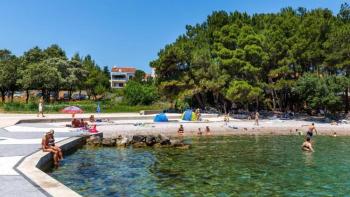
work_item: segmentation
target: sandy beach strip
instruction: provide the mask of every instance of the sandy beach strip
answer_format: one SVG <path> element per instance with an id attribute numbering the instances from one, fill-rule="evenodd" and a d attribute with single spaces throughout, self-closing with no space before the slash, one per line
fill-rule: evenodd
<path id="1" fill-rule="evenodd" d="M 250 120 L 232 120 L 227 124 L 223 121 L 219 119 L 210 119 L 209 122 L 204 121 L 200 122 L 178 122 L 156 123 L 152 123 L 148 122 L 142 123 L 139 122 L 135 124 L 130 123 L 124 124 L 120 124 L 98 125 L 98 130 L 103 132 L 105 137 L 116 137 L 119 135 L 151 134 L 163 134 L 173 136 L 178 136 L 177 130 L 182 123 L 185 129 L 184 136 L 192 136 L 197 135 L 198 129 L 199 127 L 205 136 L 205 126 L 209 126 L 211 135 L 305 135 L 308 127 L 312 122 L 296 120 L 261 120 L 259 126 L 254 125 L 254 121 Z M 315 123 L 315 125 L 319 135 L 333 135 L 335 131 L 337 135 L 342 136 L 350 135 L 350 124 L 346 124 L 332 125 L 328 123 Z"/>

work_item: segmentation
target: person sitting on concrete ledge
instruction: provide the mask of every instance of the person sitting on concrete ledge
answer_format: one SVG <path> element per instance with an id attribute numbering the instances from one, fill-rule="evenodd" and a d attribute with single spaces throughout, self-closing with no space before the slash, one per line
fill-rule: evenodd
<path id="1" fill-rule="evenodd" d="M 58 156 L 59 160 L 62 160 L 63 158 L 63 154 L 61 148 L 60 149 L 57 145 L 56 147 L 54 135 L 54 131 L 52 128 L 49 132 L 49 137 L 48 141 L 49 141 L 48 143 L 49 147 L 57 151 L 58 151 Z"/>
<path id="2" fill-rule="evenodd" d="M 49 152 L 53 154 L 54 166 L 57 168 L 59 164 L 59 160 L 58 151 L 53 149 L 50 145 L 49 147 L 50 132 L 47 132 L 42 139 L 42 148 L 43 152 Z"/>

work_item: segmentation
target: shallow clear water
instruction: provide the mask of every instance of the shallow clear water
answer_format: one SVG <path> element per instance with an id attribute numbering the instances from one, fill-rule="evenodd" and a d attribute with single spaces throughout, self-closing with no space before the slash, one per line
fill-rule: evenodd
<path id="1" fill-rule="evenodd" d="M 114 148 L 100 148 L 90 149 L 86 147 L 65 158 L 60 168 L 50 173 L 55 178 L 84 196 L 272 196 L 350 196 L 350 137 L 330 137 L 316 136 L 314 140 L 315 153 L 303 153 L 300 148 L 303 138 L 299 136 L 258 136 L 254 137 L 242 136 L 232 136 L 230 137 L 209 137 L 186 139 L 192 145 L 191 149 L 184 150 L 169 148 L 120 149 Z"/>

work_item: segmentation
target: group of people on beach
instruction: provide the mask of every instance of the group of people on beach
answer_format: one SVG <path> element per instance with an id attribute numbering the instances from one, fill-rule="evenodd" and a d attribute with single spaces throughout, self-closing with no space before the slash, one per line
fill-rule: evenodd
<path id="1" fill-rule="evenodd" d="M 185 131 L 184 132 L 184 128 L 182 124 L 181 124 L 177 131 L 178 135 L 183 136 Z M 209 126 L 206 126 L 205 129 L 205 135 L 211 135 L 211 132 Z M 202 130 L 200 129 L 202 128 L 198 128 L 197 134 L 198 136 L 202 136 L 203 134 Z"/>
<path id="2" fill-rule="evenodd" d="M 74 118 L 71 122 L 71 126 L 74 128 L 83 128 L 87 129 L 89 128 L 89 124 L 85 121 L 83 120 L 85 119 L 81 119 L 80 122 L 78 119 Z"/>
<path id="3" fill-rule="evenodd" d="M 41 146 L 42 144 L 42 150 L 45 152 L 49 152 L 53 154 L 54 166 L 57 168 L 59 166 L 59 162 L 63 159 L 63 154 L 61 149 L 55 144 L 54 132 L 55 131 L 51 129 L 50 131 L 45 133 L 44 138 L 43 136 L 42 141 Z"/>

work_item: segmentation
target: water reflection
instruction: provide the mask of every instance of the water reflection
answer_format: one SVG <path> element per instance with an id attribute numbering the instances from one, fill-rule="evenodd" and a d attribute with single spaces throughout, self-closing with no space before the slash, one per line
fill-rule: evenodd
<path id="1" fill-rule="evenodd" d="M 307 151 L 303 151 L 304 162 L 306 166 L 312 167 L 314 166 L 313 153 L 314 152 Z"/>

